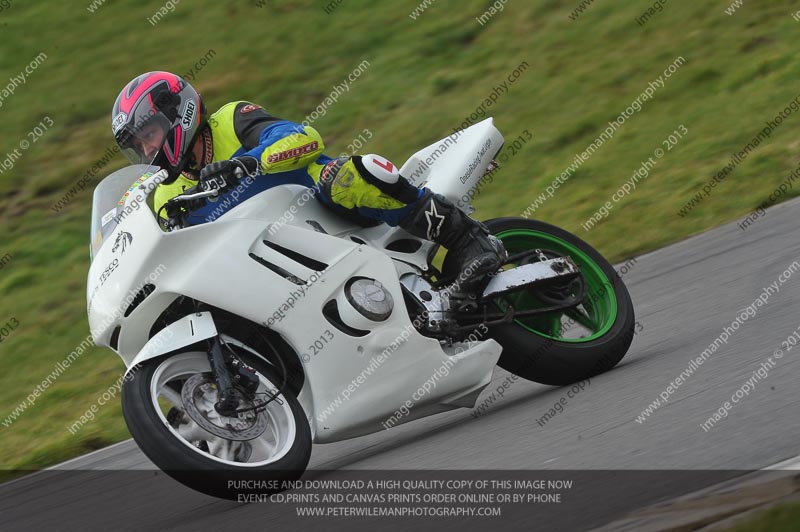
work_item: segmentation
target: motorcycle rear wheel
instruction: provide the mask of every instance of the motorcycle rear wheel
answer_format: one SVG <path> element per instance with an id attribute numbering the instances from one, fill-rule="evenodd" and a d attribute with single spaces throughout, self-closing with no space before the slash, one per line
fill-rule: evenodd
<path id="1" fill-rule="evenodd" d="M 490 335 L 504 347 L 498 365 L 522 378 L 549 385 L 565 385 L 583 380 L 611 369 L 624 357 L 632 341 L 636 326 L 633 306 L 629 293 L 622 280 L 609 262 L 587 243 L 567 231 L 543 222 L 521 218 L 498 218 L 485 222 L 490 231 L 503 242 L 510 255 L 533 249 L 540 249 L 548 259 L 558 256 L 569 256 L 581 270 L 581 278 L 585 288 L 585 294 L 581 304 L 574 308 L 515 320 L 511 322 L 490 327 Z M 553 299 L 540 291 L 530 289 L 511 293 L 504 297 L 498 308 L 509 304 L 518 311 L 552 306 Z M 579 291 L 575 287 L 570 294 L 577 297 Z"/>

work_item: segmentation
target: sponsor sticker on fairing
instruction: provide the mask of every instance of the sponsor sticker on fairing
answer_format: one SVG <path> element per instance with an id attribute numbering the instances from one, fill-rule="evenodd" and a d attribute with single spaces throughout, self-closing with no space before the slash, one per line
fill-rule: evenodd
<path id="1" fill-rule="evenodd" d="M 116 213 L 116 207 L 114 207 L 101 218 L 101 227 L 104 226 L 115 217 Z"/>

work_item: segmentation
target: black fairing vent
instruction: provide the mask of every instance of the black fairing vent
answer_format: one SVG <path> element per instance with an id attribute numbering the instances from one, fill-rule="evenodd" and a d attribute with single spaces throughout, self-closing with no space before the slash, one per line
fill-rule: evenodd
<path id="1" fill-rule="evenodd" d="M 414 253 L 421 248 L 422 244 L 419 240 L 409 239 L 399 239 L 401 240 L 396 240 L 388 244 L 386 247 L 387 250 L 403 253 Z"/>
<path id="2" fill-rule="evenodd" d="M 249 253 L 250 258 L 251 258 L 263 266 L 280 276 L 297 285 L 304 285 L 308 283 L 283 268 L 253 253 Z"/>
<path id="3" fill-rule="evenodd" d="M 315 271 L 324 271 L 328 266 L 327 264 L 302 254 L 269 241 L 263 240 L 262 242 L 268 247 L 303 265 L 304 266 Z"/>
<path id="4" fill-rule="evenodd" d="M 117 326 L 112 333 L 109 344 L 114 351 L 118 351 L 118 347 L 119 337 L 121 331 L 121 327 Z"/>
<path id="5" fill-rule="evenodd" d="M 336 300 L 331 300 L 322 307 L 323 314 L 329 323 L 342 332 L 350 336 L 357 337 L 362 337 L 367 335 L 371 331 L 357 329 L 349 326 L 343 322 L 339 313 Z"/>
<path id="6" fill-rule="evenodd" d="M 124 317 L 128 317 L 148 296 L 154 292 L 156 287 L 150 283 L 146 283 L 139 291 L 134 297 L 134 298 L 127 308 L 124 313 Z"/>

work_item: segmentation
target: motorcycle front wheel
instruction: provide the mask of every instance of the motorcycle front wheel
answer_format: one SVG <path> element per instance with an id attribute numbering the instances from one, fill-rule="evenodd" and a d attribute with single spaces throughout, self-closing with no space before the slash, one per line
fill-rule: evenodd
<path id="1" fill-rule="evenodd" d="M 282 490 L 285 482 L 297 480 L 305 470 L 311 454 L 311 433 L 303 409 L 291 391 L 286 389 L 278 393 L 282 380 L 267 362 L 247 352 L 237 353 L 241 360 L 256 369 L 260 382 L 255 398 L 249 401 L 242 396 L 240 414 L 236 417 L 221 417 L 213 407 L 218 398 L 207 354 L 199 350 L 150 360 L 135 368 L 124 383 L 122 391 L 123 414 L 130 432 L 137 444 L 153 463 L 170 476 L 191 488 L 213 496 L 235 500 L 242 494 L 268 495 Z"/>

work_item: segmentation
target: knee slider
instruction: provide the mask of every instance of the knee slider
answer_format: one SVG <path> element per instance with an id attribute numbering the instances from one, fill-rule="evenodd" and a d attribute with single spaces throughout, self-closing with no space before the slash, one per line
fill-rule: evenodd
<path id="1" fill-rule="evenodd" d="M 373 154 L 368 154 L 364 156 L 353 156 L 354 163 L 360 171 L 363 169 L 364 178 L 368 180 L 368 176 L 387 184 L 396 184 L 400 177 L 399 170 L 388 160 L 380 156 Z"/>
<path id="2" fill-rule="evenodd" d="M 414 203 L 419 197 L 419 189 L 410 183 L 407 179 L 400 175 L 399 170 L 393 163 L 378 155 L 370 154 L 362 156 L 354 156 L 350 159 L 364 180 L 378 188 L 384 193 L 406 204 Z"/>

